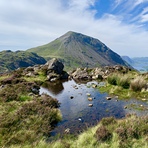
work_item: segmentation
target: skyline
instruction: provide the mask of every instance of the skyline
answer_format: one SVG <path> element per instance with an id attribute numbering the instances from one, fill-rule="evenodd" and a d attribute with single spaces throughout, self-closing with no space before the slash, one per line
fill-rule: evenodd
<path id="1" fill-rule="evenodd" d="M 31 1 L 27 0 L 10 0 L 12 1 L 4 0 L 0 0 L 0 42 L 0 51 L 5 50 L 10 50 L 14 51 L 19 50 L 26 50 L 30 48 L 40 46 L 48 43 L 54 40 L 69 31 L 72 31 L 81 33 L 98 39 L 105 44 L 112 50 L 120 55 L 126 55 L 132 57 L 148 57 L 148 4 L 148 0 L 82 0 L 66 0 L 68 1 L 60 0 L 35 0 Z"/>

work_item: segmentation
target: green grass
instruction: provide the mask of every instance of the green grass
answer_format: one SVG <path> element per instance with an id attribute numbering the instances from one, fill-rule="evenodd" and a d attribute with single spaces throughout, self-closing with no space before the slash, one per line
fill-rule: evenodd
<path id="1" fill-rule="evenodd" d="M 40 72 L 42 71 L 38 72 L 38 75 L 33 77 L 26 77 L 25 75 L 24 79 L 29 82 L 35 82 L 33 81 L 39 82 L 43 82 L 47 80 L 45 79 L 47 79 L 45 74 L 43 73 L 45 72 Z"/>
<path id="2" fill-rule="evenodd" d="M 148 127 L 147 123 L 148 121 L 148 117 L 138 117 L 134 115 L 130 115 L 123 119 L 118 120 L 113 118 L 106 118 L 102 119 L 99 124 L 94 127 L 88 129 L 79 135 L 74 137 L 69 135 L 65 135 L 65 137 L 61 138 L 58 139 L 52 142 L 47 143 L 45 140 L 40 140 L 39 144 L 34 145 L 34 147 L 39 148 L 99 148 L 124 148 L 129 147 L 136 148 L 140 147 L 141 148 L 146 148 L 148 145 L 148 140 L 147 142 L 148 134 Z M 105 133 L 106 129 L 112 135 L 109 139 L 106 137 L 102 140 L 100 139 L 106 132 Z M 31 148 L 31 145 L 27 144 L 23 145 L 22 144 L 21 148 Z M 20 146 L 21 145 L 14 145 L 10 147 L 13 148 L 19 148 Z M 98 140 L 99 135 L 101 136 Z M 96 131 L 100 131 L 99 133 Z"/>
<path id="3" fill-rule="evenodd" d="M 119 96 L 120 99 L 126 99 L 134 97 L 139 99 L 146 98 L 148 97 L 148 94 L 146 90 L 146 83 L 148 83 L 148 82 L 145 76 L 139 75 L 138 76 L 138 73 L 129 72 L 131 73 L 124 74 L 114 73 L 108 76 L 107 81 L 107 82 L 106 86 L 99 87 L 99 90 L 102 92 L 106 92 L 110 94 L 111 95 L 115 95 Z"/>

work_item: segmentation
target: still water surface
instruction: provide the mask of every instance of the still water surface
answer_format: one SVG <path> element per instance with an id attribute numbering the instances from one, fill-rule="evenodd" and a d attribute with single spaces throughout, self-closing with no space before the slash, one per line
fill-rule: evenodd
<path id="1" fill-rule="evenodd" d="M 54 130 L 53 132 L 52 130 L 52 135 L 56 134 L 57 133 L 64 133 L 65 129 L 69 128 L 70 129 L 70 133 L 74 133 L 75 134 L 83 131 L 88 127 L 95 125 L 104 117 L 106 117 L 113 116 L 117 118 L 121 118 L 125 116 L 128 113 L 135 113 L 139 115 L 147 114 L 146 113 L 146 111 L 139 111 L 132 109 L 124 109 L 125 106 L 131 104 L 135 103 L 137 105 L 141 105 L 141 104 L 145 105 L 145 103 L 133 99 L 127 100 L 129 101 L 118 100 L 118 102 L 116 98 L 112 98 L 111 100 L 106 100 L 107 94 L 105 93 L 100 93 L 98 89 L 92 87 L 93 84 L 102 85 L 104 85 L 104 83 L 99 83 L 94 81 L 92 82 L 83 83 L 79 84 L 74 81 L 75 80 L 71 80 L 69 81 L 63 82 L 59 81 L 55 83 L 56 82 L 51 82 L 44 84 L 45 85 L 40 88 L 40 94 L 45 93 L 57 99 L 58 99 L 61 104 L 59 108 L 62 114 L 62 120 Z M 89 101 L 88 98 L 87 93 L 91 94 L 92 101 Z M 92 107 L 87 106 L 90 104 L 94 104 L 93 105 Z"/>

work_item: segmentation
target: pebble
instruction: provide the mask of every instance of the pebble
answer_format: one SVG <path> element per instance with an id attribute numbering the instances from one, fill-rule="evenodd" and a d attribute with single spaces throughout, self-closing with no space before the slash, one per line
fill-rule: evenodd
<path id="1" fill-rule="evenodd" d="M 106 97 L 107 100 L 111 100 L 113 98 L 109 97 Z"/>
<path id="2" fill-rule="evenodd" d="M 70 99 L 73 99 L 75 97 L 71 96 Z"/>
<path id="3" fill-rule="evenodd" d="M 124 106 L 124 109 L 127 109 L 127 106 Z"/>
<path id="4" fill-rule="evenodd" d="M 86 93 L 87 96 L 91 96 L 91 94 L 90 93 Z"/>
<path id="5" fill-rule="evenodd" d="M 80 121 L 82 121 L 82 119 L 80 118 L 77 119 Z"/>
<path id="6" fill-rule="evenodd" d="M 94 105 L 92 104 L 87 105 L 90 107 L 91 107 Z"/>
<path id="7" fill-rule="evenodd" d="M 94 100 L 93 99 L 89 97 L 88 100 L 90 101 Z"/>
<path id="8" fill-rule="evenodd" d="M 70 129 L 68 128 L 67 129 L 66 128 L 64 132 L 66 133 L 69 133 L 70 131 Z"/>

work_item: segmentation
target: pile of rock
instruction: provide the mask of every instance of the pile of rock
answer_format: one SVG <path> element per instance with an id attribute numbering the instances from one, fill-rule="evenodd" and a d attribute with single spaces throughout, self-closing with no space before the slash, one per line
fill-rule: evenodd
<path id="1" fill-rule="evenodd" d="M 119 65 L 111 66 L 106 66 L 102 68 L 78 68 L 70 73 L 69 76 L 64 70 L 63 72 L 64 67 L 63 63 L 62 63 L 58 60 L 55 58 L 53 58 L 45 64 L 43 65 L 36 65 L 32 67 L 29 67 L 27 68 L 23 71 L 25 76 L 32 77 L 38 75 L 39 70 L 40 71 L 43 71 L 47 76 L 47 80 L 50 81 L 55 81 L 61 79 L 68 79 L 68 77 L 70 77 L 76 80 L 87 80 L 87 81 L 91 80 L 95 80 L 97 79 L 102 80 L 107 78 L 111 73 L 116 72 L 126 73 L 130 70 L 131 70 L 130 68 Z"/>
<path id="2" fill-rule="evenodd" d="M 97 68 L 99 67 L 91 69 L 89 68 L 78 68 L 72 72 L 71 71 L 70 75 L 72 78 L 78 80 L 76 79 L 81 80 L 95 80 L 97 79 L 102 80 L 107 78 L 111 73 L 115 72 L 126 73 L 132 69 L 129 68 L 124 66 L 118 65 L 114 65 L 116 66 L 106 66 L 102 68 Z"/>

